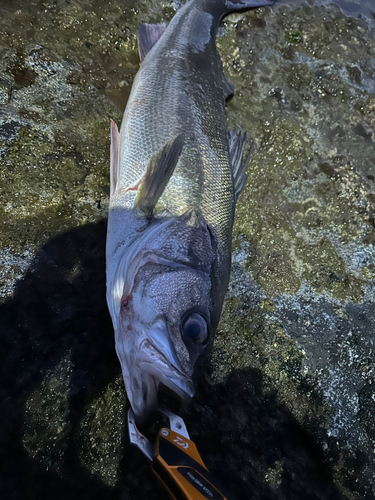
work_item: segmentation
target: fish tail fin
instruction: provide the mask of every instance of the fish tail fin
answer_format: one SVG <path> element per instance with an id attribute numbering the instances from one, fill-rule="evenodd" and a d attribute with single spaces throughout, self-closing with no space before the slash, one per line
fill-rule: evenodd
<path id="1" fill-rule="evenodd" d="M 244 10 L 259 7 L 268 6 L 272 6 L 280 0 L 212 0 L 197 0 L 201 5 L 202 9 L 214 15 L 218 22 L 224 17 L 230 13 L 239 10 Z"/>
<path id="2" fill-rule="evenodd" d="M 280 0 L 223 0 L 228 12 L 234 11 L 236 10 L 247 9 L 266 6 L 271 6 Z"/>

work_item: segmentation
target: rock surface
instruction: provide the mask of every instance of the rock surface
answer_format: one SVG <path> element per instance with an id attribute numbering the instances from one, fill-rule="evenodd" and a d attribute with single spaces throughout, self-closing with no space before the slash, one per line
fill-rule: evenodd
<path id="1" fill-rule="evenodd" d="M 196 398 L 184 412 L 187 425 L 206 463 L 239 498 L 286 499 L 375 499 L 375 379 L 375 257 L 375 153 L 374 12 L 370 3 L 287 0 L 272 9 L 261 9 L 228 17 L 217 41 L 224 68 L 237 93 L 227 108 L 228 126 L 250 131 L 255 143 L 246 186 L 239 200 L 235 226 L 232 277 L 212 357 L 211 378 L 204 380 Z M 152 0 L 117 2 L 17 0 L 3 3 L 0 24 L 0 220 L 1 334 L 0 338 L 1 460 L 7 465 L 0 473 L 6 499 L 62 498 L 159 499 L 143 457 L 127 443 L 125 428 L 125 400 L 105 298 L 104 244 L 109 185 L 109 119 L 119 122 L 138 66 L 136 35 L 140 22 L 169 21 L 179 2 Z"/>

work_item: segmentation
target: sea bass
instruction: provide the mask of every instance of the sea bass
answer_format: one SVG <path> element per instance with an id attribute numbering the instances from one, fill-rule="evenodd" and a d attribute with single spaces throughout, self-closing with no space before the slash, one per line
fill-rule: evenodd
<path id="1" fill-rule="evenodd" d="M 248 157 L 243 153 L 246 134 L 228 133 L 225 118 L 225 101 L 234 90 L 224 75 L 221 61 L 215 45 L 215 38 L 220 19 L 232 11 L 273 4 L 266 0 L 189 0 L 176 14 L 169 25 L 141 24 L 138 40 L 141 64 L 133 85 L 119 132 L 115 124 L 111 124 L 110 200 L 106 251 L 107 269 L 107 300 L 115 332 L 116 351 L 120 361 L 128 398 L 138 421 L 146 420 L 157 407 L 159 385 L 163 384 L 181 397 L 193 396 L 196 379 L 206 366 L 219 320 L 230 274 L 232 229 L 237 198 L 245 182 Z"/>

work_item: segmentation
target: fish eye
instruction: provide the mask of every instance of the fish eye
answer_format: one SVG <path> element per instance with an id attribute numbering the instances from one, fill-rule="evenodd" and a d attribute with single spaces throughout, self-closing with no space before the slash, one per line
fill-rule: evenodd
<path id="1" fill-rule="evenodd" d="M 208 332 L 207 323 L 201 315 L 196 313 L 193 313 L 186 317 L 182 324 L 182 335 L 185 342 L 187 340 L 192 342 L 197 345 L 200 345 L 205 343 L 208 337 Z"/>

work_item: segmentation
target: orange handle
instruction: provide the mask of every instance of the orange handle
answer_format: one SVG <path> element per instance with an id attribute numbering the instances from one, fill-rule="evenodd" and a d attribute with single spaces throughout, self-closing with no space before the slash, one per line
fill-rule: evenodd
<path id="1" fill-rule="evenodd" d="M 156 444 L 156 453 L 153 462 L 153 472 L 165 488 L 172 500 L 236 500 L 232 495 L 225 491 L 223 486 L 210 474 L 202 460 L 196 447 L 192 441 L 169 429 L 162 428 L 159 432 Z"/>

